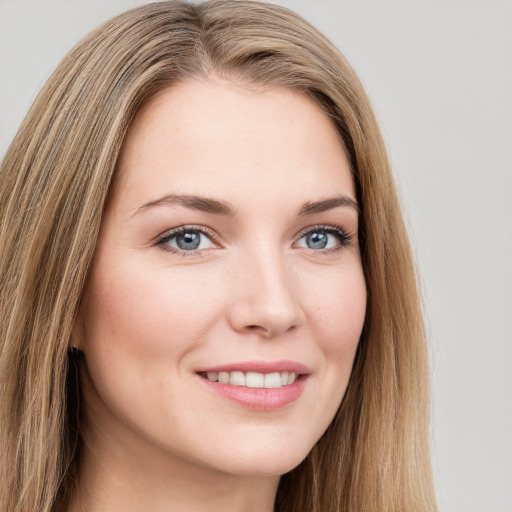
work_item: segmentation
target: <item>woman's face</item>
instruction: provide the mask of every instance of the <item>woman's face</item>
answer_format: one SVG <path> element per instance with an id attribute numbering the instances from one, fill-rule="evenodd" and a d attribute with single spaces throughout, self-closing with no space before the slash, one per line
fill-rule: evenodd
<path id="1" fill-rule="evenodd" d="M 112 194 L 103 223 L 75 329 L 86 363 L 83 374 L 86 420 L 85 435 L 115 452 L 120 460 L 136 460 L 140 467 L 158 460 L 239 475 L 280 475 L 301 462 L 332 421 L 346 389 L 365 316 L 366 292 L 357 237 L 358 217 L 354 188 L 347 158 L 331 121 L 311 99 L 286 89 L 251 89 L 216 80 L 187 82 L 160 93 L 136 116 L 123 149 Z"/>

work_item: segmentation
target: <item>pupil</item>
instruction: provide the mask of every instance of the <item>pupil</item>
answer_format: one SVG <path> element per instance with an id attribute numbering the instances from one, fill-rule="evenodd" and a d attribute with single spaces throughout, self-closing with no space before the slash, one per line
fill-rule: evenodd
<path id="1" fill-rule="evenodd" d="M 314 249 L 324 249 L 327 244 L 328 238 L 326 233 L 321 231 L 317 231 L 308 234 L 306 238 L 308 247 Z"/>
<path id="2" fill-rule="evenodd" d="M 199 246 L 200 242 L 200 234 L 197 232 L 189 232 L 183 233 L 177 236 L 176 242 L 179 248 L 186 250 L 191 250 L 195 249 Z"/>

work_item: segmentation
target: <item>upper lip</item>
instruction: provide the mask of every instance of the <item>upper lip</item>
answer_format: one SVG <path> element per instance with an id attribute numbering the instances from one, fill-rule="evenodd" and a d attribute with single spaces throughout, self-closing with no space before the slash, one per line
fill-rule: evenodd
<path id="1" fill-rule="evenodd" d="M 310 370 L 306 365 L 292 360 L 280 360 L 276 361 L 254 361 L 236 362 L 197 369 L 197 373 L 218 372 L 229 372 L 234 371 L 249 372 L 253 372 L 266 374 L 278 372 L 293 372 L 297 374 L 309 374 Z"/>

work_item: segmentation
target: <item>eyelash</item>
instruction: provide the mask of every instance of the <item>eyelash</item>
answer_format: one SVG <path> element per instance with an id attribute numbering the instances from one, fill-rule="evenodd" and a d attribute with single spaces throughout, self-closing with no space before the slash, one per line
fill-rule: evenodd
<path id="1" fill-rule="evenodd" d="M 318 250 L 306 248 L 308 252 L 316 254 L 332 254 L 340 251 L 351 245 L 353 242 L 353 236 L 348 233 L 339 227 L 327 225 L 315 225 L 305 229 L 298 235 L 298 241 L 311 232 L 320 231 L 334 235 L 338 240 L 339 246 L 330 249 Z"/>
<path id="2" fill-rule="evenodd" d="M 163 236 L 157 240 L 156 245 L 160 247 L 161 249 L 183 257 L 200 255 L 202 250 L 190 250 L 188 251 L 175 248 L 165 245 L 180 234 L 194 231 L 205 235 L 216 244 L 221 245 L 218 235 L 212 230 L 203 226 L 186 225 L 174 229 L 168 232 Z M 297 240 L 301 239 L 305 236 L 312 232 L 319 231 L 334 235 L 338 240 L 339 246 L 325 250 L 306 248 L 308 252 L 316 254 L 330 254 L 338 252 L 344 249 L 353 243 L 353 236 L 349 234 L 344 230 L 336 226 L 322 225 L 315 225 L 304 230 L 298 235 Z"/>
<path id="3" fill-rule="evenodd" d="M 156 245 L 162 248 L 161 249 L 183 257 L 200 255 L 201 250 L 192 250 L 188 251 L 176 249 L 167 245 L 166 244 L 174 238 L 183 233 L 192 232 L 190 231 L 198 232 L 206 236 L 216 244 L 220 245 L 220 240 L 216 233 L 212 230 L 203 226 L 186 225 L 174 229 L 166 233 L 164 236 L 157 240 Z"/>

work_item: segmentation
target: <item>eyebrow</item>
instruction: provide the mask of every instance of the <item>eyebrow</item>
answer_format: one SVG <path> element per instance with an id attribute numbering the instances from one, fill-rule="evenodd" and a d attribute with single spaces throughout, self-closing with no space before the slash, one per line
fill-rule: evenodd
<path id="1" fill-rule="evenodd" d="M 184 195 L 168 194 L 160 198 L 146 203 L 137 210 L 135 214 L 137 214 L 153 206 L 169 205 L 171 206 L 176 204 L 191 209 L 213 214 L 227 216 L 236 216 L 236 210 L 229 202 L 195 195 Z"/>
<path id="2" fill-rule="evenodd" d="M 232 217 L 236 215 L 236 210 L 232 204 L 227 201 L 200 196 L 192 195 L 167 194 L 159 198 L 148 202 L 143 205 L 136 211 L 134 215 L 146 210 L 151 207 L 166 205 L 179 205 L 191 209 L 213 214 Z M 297 210 L 297 216 L 301 217 L 323 212 L 340 207 L 347 207 L 355 209 L 359 213 L 360 210 L 357 201 L 345 195 L 339 195 L 335 197 L 313 202 L 306 202 Z"/>
<path id="3" fill-rule="evenodd" d="M 347 207 L 355 209 L 359 214 L 360 210 L 357 201 L 345 195 L 338 195 L 338 196 L 314 202 L 307 202 L 298 209 L 298 216 L 304 216 L 323 212 L 340 207 Z"/>

